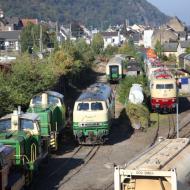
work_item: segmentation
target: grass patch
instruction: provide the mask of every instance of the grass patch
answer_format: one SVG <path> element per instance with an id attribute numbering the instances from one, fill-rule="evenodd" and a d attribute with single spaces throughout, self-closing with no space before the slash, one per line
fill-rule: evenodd
<path id="1" fill-rule="evenodd" d="M 157 127 L 158 125 L 158 113 L 151 113 L 150 116 L 150 127 Z M 163 121 L 167 119 L 167 114 L 159 114 L 159 123 L 165 122 Z"/>

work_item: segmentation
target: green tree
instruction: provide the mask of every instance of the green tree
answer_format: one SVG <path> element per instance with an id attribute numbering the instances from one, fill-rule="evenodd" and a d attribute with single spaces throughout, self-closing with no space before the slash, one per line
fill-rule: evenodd
<path id="1" fill-rule="evenodd" d="M 43 46 L 47 47 L 47 46 L 51 41 L 55 42 L 55 38 L 52 34 L 51 40 L 48 32 L 48 28 L 30 23 L 22 30 L 20 39 L 21 49 L 22 52 L 26 52 L 31 47 L 35 50 L 39 50 L 40 38 L 40 27 L 42 27 L 42 40 Z"/>
<path id="2" fill-rule="evenodd" d="M 104 51 L 105 56 L 106 55 L 111 56 L 114 54 L 118 52 L 118 47 L 114 46 L 108 45 Z"/>
<path id="3" fill-rule="evenodd" d="M 81 59 L 82 60 L 84 65 L 88 67 L 89 67 L 94 60 L 95 59 L 94 54 L 91 48 L 90 49 L 90 45 L 88 45 L 84 39 L 80 38 L 77 42 L 76 40 L 75 47 L 76 45 L 76 50 L 79 52 Z"/>
<path id="4" fill-rule="evenodd" d="M 190 54 L 190 47 L 186 48 L 186 51 L 185 52 L 189 54 Z"/>
<path id="5" fill-rule="evenodd" d="M 136 58 L 138 56 L 137 53 L 137 52 L 134 45 L 132 41 L 127 42 L 129 43 L 124 43 L 118 50 L 118 52 L 122 54 L 126 54 L 132 56 Z"/>
<path id="6" fill-rule="evenodd" d="M 54 86 L 58 79 L 59 75 L 56 74 L 52 66 L 47 60 L 43 60 L 43 63 L 41 60 L 35 59 L 36 60 L 31 59 L 31 57 L 27 55 L 23 55 L 12 64 L 11 72 L 10 72 L 6 74 L 0 73 L 0 83 L 1 81 L 0 90 L 1 93 L 0 98 L 0 105 L 2 113 L 6 113 L 12 111 L 14 107 L 17 107 L 18 105 L 27 106 L 31 97 L 35 94 L 41 91 L 52 88 L 52 86 Z"/>
<path id="7" fill-rule="evenodd" d="M 163 46 L 159 40 L 158 39 L 155 45 L 155 50 L 159 58 L 163 57 L 162 56 L 163 48 Z"/>
<path id="8" fill-rule="evenodd" d="M 96 55 L 101 53 L 103 51 L 104 45 L 104 41 L 102 35 L 100 33 L 96 33 L 98 34 L 95 34 L 92 40 L 92 44 L 91 45 L 92 49 Z"/>

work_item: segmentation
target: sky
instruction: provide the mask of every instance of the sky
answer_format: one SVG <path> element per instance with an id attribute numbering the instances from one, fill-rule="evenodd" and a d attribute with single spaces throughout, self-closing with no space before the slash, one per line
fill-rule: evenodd
<path id="1" fill-rule="evenodd" d="M 188 25 L 190 25 L 190 10 L 189 12 L 190 4 L 190 0 L 146 0 L 149 2 L 154 5 L 161 11 L 167 15 L 172 16 L 177 16 L 180 20 L 184 22 Z"/>

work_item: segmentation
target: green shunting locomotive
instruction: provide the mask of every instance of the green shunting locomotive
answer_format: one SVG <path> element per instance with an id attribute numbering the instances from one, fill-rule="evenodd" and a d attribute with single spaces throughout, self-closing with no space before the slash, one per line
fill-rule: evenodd
<path id="1" fill-rule="evenodd" d="M 65 125 L 65 114 L 64 97 L 63 95 L 57 92 L 51 91 L 45 91 L 34 96 L 31 100 L 29 109 L 27 111 L 32 113 L 36 113 L 39 115 L 40 119 L 40 127 L 41 135 L 43 139 L 48 139 L 50 147 L 51 150 L 56 151 L 58 148 L 58 140 L 61 135 L 62 135 Z"/>
<path id="2" fill-rule="evenodd" d="M 29 184 L 32 178 L 33 171 L 37 170 L 37 169 L 40 163 L 48 154 L 48 141 L 45 139 L 41 138 L 41 134 L 39 124 L 39 118 L 38 114 L 32 113 L 22 113 L 18 110 L 19 111 L 15 110 L 12 114 L 9 114 L 5 116 L 0 119 L 0 143 L 2 144 L 13 148 L 15 153 L 14 158 L 14 168 L 24 175 L 26 179 L 25 180 L 25 184 Z"/>

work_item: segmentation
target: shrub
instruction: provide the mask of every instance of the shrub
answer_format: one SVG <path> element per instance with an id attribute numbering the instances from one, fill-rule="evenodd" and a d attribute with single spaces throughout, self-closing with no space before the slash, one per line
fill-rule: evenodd
<path id="1" fill-rule="evenodd" d="M 138 124 L 140 129 L 140 127 L 143 128 L 147 128 L 149 125 L 150 118 L 150 114 L 148 109 L 145 105 L 141 104 L 136 104 L 128 103 L 126 106 L 126 112 L 130 120 L 132 127 L 136 128 Z"/>

